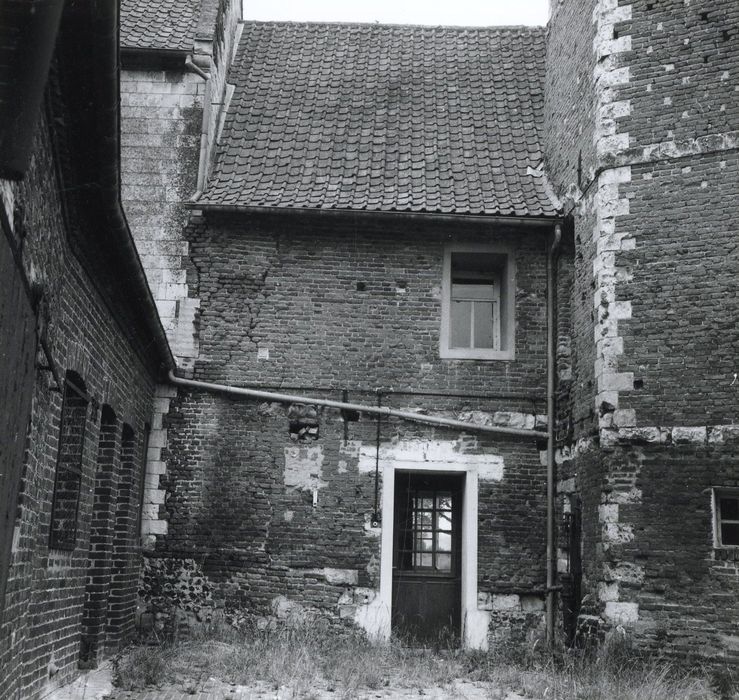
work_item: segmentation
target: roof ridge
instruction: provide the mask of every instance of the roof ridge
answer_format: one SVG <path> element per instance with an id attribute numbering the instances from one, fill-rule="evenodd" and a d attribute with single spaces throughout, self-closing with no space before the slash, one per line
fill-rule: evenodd
<path id="1" fill-rule="evenodd" d="M 437 25 L 372 22 L 311 21 L 277 20 L 259 20 L 245 19 L 240 22 L 245 25 L 304 27 L 345 27 L 391 29 L 447 30 L 452 31 L 479 31 L 484 32 L 527 31 L 532 33 L 545 31 L 546 25 L 445 25 L 441 24 Z"/>

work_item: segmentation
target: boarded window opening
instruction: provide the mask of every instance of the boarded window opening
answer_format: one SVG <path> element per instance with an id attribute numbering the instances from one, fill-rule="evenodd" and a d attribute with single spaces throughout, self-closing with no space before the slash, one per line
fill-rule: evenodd
<path id="1" fill-rule="evenodd" d="M 77 518 L 82 476 L 82 464 L 88 401 L 83 380 L 76 373 L 68 371 L 65 376 L 61 423 L 52 508 L 50 539 L 50 549 L 73 550 L 76 542 L 77 528 Z"/>
<path id="2" fill-rule="evenodd" d="M 291 404 L 288 409 L 289 429 L 290 440 L 302 442 L 316 441 L 319 436 L 319 420 L 317 407 L 313 405 Z"/>

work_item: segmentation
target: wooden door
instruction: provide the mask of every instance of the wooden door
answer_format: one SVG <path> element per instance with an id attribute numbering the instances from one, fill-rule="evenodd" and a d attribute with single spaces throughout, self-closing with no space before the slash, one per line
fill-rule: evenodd
<path id="1" fill-rule="evenodd" d="M 465 475 L 403 472 L 398 471 L 395 480 L 392 629 L 405 643 L 427 645 L 458 643 L 460 631 L 461 585 L 462 501 Z"/>

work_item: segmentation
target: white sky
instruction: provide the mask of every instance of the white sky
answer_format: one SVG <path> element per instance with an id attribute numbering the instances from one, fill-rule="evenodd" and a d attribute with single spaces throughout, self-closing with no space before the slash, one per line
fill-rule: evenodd
<path id="1" fill-rule="evenodd" d="M 547 22 L 549 0 L 243 0 L 244 19 L 269 21 L 372 22 L 403 24 L 481 26 L 504 25 L 543 25 Z"/>

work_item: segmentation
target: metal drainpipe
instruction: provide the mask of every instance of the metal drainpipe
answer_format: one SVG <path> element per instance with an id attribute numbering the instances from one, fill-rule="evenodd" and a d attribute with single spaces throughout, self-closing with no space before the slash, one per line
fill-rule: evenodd
<path id="1" fill-rule="evenodd" d="M 201 196 L 205 187 L 207 164 L 206 160 L 207 156 L 208 137 L 212 97 L 211 99 L 212 81 L 211 77 L 194 63 L 191 56 L 188 54 L 185 64 L 186 68 L 192 72 L 195 73 L 205 80 L 203 103 L 203 109 L 200 139 L 199 164 L 197 178 L 196 191 L 191 200 L 196 202 Z"/>
<path id="2" fill-rule="evenodd" d="M 305 396 L 285 394 L 186 379 L 177 377 L 171 369 L 167 375 L 171 383 L 179 386 L 266 400 L 275 402 L 309 404 L 384 416 L 392 416 L 411 421 L 460 429 L 475 432 L 540 439 L 545 435 L 542 431 L 475 424 L 463 421 L 398 410 L 383 406 L 375 406 L 363 404 L 357 404 Z"/>
<path id="3" fill-rule="evenodd" d="M 555 462 L 554 458 L 555 438 L 555 386 L 556 364 L 556 336 L 555 319 L 556 297 L 556 261 L 561 238 L 561 227 L 558 223 L 554 229 L 553 242 L 548 254 L 547 269 L 547 500 L 546 557 L 546 635 L 549 646 L 554 643 L 556 576 L 555 523 Z"/>

